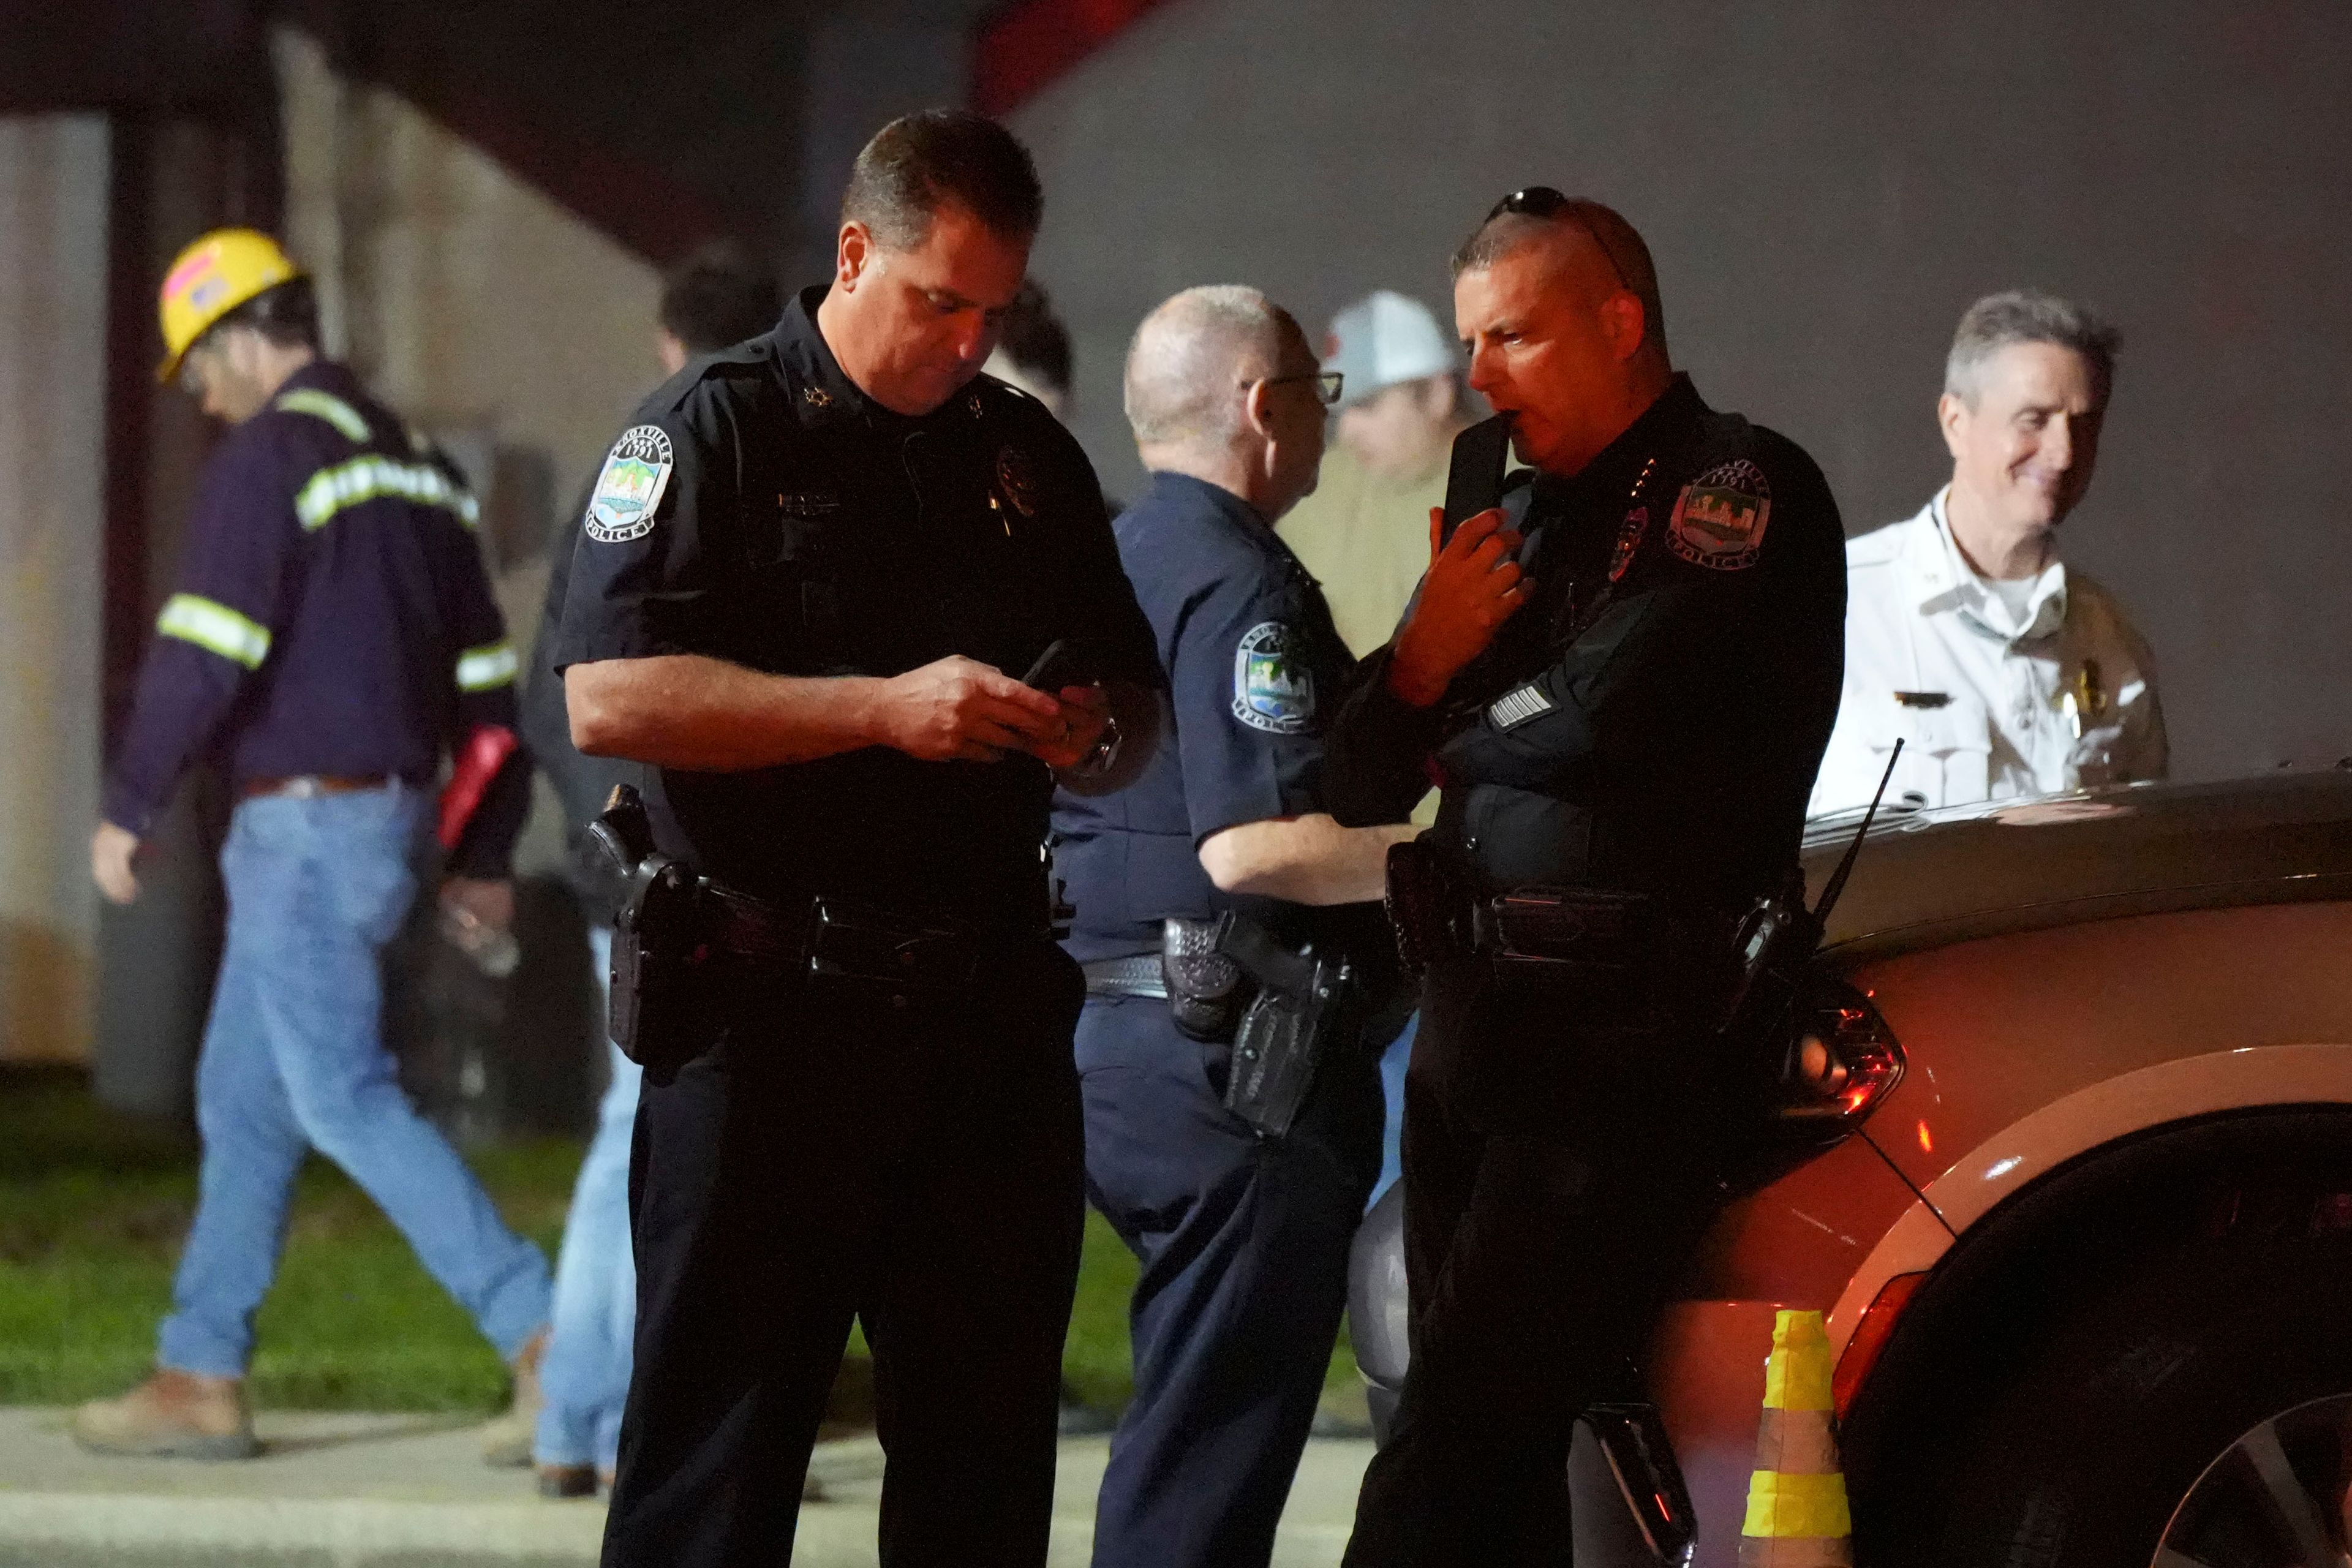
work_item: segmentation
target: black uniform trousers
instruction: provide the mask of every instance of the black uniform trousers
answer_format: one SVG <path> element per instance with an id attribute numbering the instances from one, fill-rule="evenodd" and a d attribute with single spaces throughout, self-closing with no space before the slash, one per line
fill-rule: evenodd
<path id="1" fill-rule="evenodd" d="M 1221 1103 L 1230 1047 L 1198 1043 L 1177 1031 L 1164 1000 L 1097 997 L 1086 1005 L 1076 1046 L 1085 1106 L 1089 1195 L 1142 1263 L 1130 1312 L 1137 1392 L 1116 1433 L 1097 1505 L 1093 1564 L 1105 1568 L 1264 1568 L 1319 1401 L 1346 1298 L 1349 1248 L 1380 1166 L 1382 1120 L 1376 1047 L 1337 1050 L 1320 1066 L 1310 1097 L 1283 1140 L 1262 1141 Z"/>
<path id="2" fill-rule="evenodd" d="M 1722 1196 L 1716 1174 L 1728 1152 L 1726 1079 L 1711 1032 L 1696 1020 L 1717 992 L 1687 969 L 1660 973 L 1639 1008 L 1622 997 L 1503 994 L 1477 961 L 1463 958 L 1433 969 L 1406 1089 L 1402 1150 L 1411 1358 L 1391 1434 L 1367 1470 L 1345 1568 L 1522 1568 L 1571 1563 L 1567 1466 L 1576 1419 L 1593 1402 L 1633 1396 L 1629 1366 Z"/>
<path id="3" fill-rule="evenodd" d="M 1043 942 L 1023 947 L 983 992 L 938 1002 L 828 981 L 746 1005 L 719 1047 L 643 1094 L 632 1158 L 632 1214 L 640 1295 L 634 1365 L 603 1561 L 606 1568 L 696 1568 L 788 1563 L 808 1458 L 855 1315 L 874 1353 L 878 1436 L 887 1455 L 878 1541 L 885 1568 L 1035 1568 L 1045 1561 L 1052 1512 L 1059 1372 L 1083 1230 L 1082 1131 L 1069 1044 L 1083 991 L 1075 963 Z"/>

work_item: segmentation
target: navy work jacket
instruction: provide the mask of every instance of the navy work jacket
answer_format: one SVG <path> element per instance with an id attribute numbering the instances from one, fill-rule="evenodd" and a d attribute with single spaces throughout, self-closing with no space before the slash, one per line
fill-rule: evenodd
<path id="1" fill-rule="evenodd" d="M 221 754 L 234 785 L 305 775 L 397 778 L 429 786 L 446 752 L 478 724 L 514 728 L 516 660 L 488 583 L 476 533 L 478 508 L 452 468 L 423 446 L 340 364 L 318 360 L 292 375 L 265 409 L 230 430 L 205 467 L 191 520 L 184 560 L 140 675 L 132 712 L 105 790 L 104 817 L 136 835 L 148 834 L 188 763 L 209 751 Z M 478 812 L 450 868 L 475 877 L 503 875 L 528 803 L 526 768 L 509 764 Z"/>

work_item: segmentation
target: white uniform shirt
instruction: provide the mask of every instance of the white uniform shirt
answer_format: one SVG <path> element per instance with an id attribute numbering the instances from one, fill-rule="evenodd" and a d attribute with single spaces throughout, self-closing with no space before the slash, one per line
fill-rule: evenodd
<path id="1" fill-rule="evenodd" d="M 1929 807 L 2161 778 L 2167 768 L 2167 742 L 2149 650 L 2112 595 L 2085 574 L 2054 563 L 2034 580 L 2018 612 L 1975 573 L 1952 542 L 1945 515 L 1946 490 L 1913 518 L 1850 542 L 1846 662 L 1841 710 L 1810 803 L 1813 816 L 1868 805 L 1897 738 L 1906 743 L 1885 799 Z"/>

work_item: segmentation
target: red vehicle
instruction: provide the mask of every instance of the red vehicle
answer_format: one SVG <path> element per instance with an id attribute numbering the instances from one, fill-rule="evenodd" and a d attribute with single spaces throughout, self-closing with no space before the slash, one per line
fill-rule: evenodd
<path id="1" fill-rule="evenodd" d="M 1736 1563 L 1773 1315 L 1784 1306 L 1827 1311 L 1858 1562 L 1874 1568 L 2342 1568 L 2352 1553 L 2352 772 L 2340 767 L 2221 784 L 2138 787 L 1881 818 L 1835 910 L 1805 1005 L 1830 1054 L 1787 1075 L 1777 1173 L 1732 1204 L 1714 1226 L 1645 1356 L 1654 1413 L 1600 1412 L 1572 1463 L 1580 1564 Z M 1398 1199 L 1391 1192 L 1359 1237 L 1351 1323 L 1379 1414 L 1401 1383 L 1405 1354 Z M 1853 830 L 1827 819 L 1808 837 L 1807 873 L 1818 889 Z"/>

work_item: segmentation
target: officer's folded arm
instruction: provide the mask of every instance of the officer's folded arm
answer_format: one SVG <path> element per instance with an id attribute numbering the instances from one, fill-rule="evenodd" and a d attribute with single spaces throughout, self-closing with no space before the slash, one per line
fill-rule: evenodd
<path id="1" fill-rule="evenodd" d="M 1406 822 L 1360 828 L 1342 827 L 1330 815 L 1318 813 L 1240 824 L 1211 834 L 1200 845 L 1197 855 L 1204 870 L 1219 890 L 1321 907 L 1381 900 L 1385 890 L 1387 852 L 1392 845 L 1415 837 L 1422 829 Z"/>

